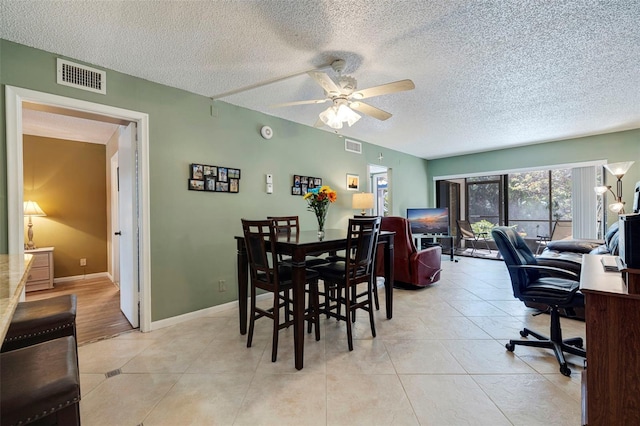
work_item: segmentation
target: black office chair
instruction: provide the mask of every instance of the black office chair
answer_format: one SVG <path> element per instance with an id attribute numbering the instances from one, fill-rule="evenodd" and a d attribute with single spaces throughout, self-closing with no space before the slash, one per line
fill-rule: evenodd
<path id="1" fill-rule="evenodd" d="M 280 329 L 288 327 L 293 324 L 288 313 L 290 308 L 289 292 L 292 288 L 292 267 L 280 264 L 279 258 L 274 249 L 277 239 L 277 227 L 274 220 L 257 220 L 253 221 L 242 219 L 242 224 L 250 270 L 251 303 L 249 328 L 247 342 L 247 347 L 251 347 L 254 329 L 255 320 L 264 317 L 273 319 L 272 348 L 272 362 L 275 362 L 277 357 L 278 333 Z M 305 320 L 309 321 L 309 332 L 311 329 L 311 324 L 315 325 L 315 340 L 320 340 L 319 319 L 318 273 L 307 268 L 306 279 L 309 284 L 309 306 L 305 313 Z M 273 305 L 267 309 L 258 308 L 256 304 L 257 288 L 273 293 Z M 281 322 L 280 313 L 280 308 L 285 308 L 285 319 Z"/>
<path id="2" fill-rule="evenodd" d="M 373 285 L 376 277 L 374 271 L 377 243 L 380 230 L 381 217 L 374 218 L 359 218 L 349 219 L 345 260 L 314 267 L 325 284 L 325 306 L 324 311 L 327 315 L 346 322 L 347 327 L 348 349 L 353 351 L 352 326 L 357 308 L 368 312 L 373 338 L 376 334 L 373 313 Z M 356 287 L 360 284 L 366 285 L 366 291 L 358 292 Z M 343 305 L 345 309 L 344 314 L 340 313 Z"/>
<path id="3" fill-rule="evenodd" d="M 514 351 L 516 345 L 520 345 L 553 349 L 560 366 L 560 372 L 568 377 L 571 373 L 564 356 L 563 351 L 576 355 L 586 357 L 582 338 L 562 339 L 559 309 L 563 309 L 567 312 L 571 312 L 573 308 L 584 307 L 584 297 L 579 291 L 579 284 L 576 273 L 557 268 L 538 265 L 536 259 L 524 241 L 512 227 L 495 227 L 492 231 L 492 235 L 497 245 L 498 249 L 508 268 L 515 297 L 524 302 L 537 302 L 548 306 L 548 310 L 551 316 L 550 327 L 550 338 L 526 328 L 519 332 L 522 337 L 533 336 L 539 340 L 511 340 L 506 345 L 507 350 Z"/>

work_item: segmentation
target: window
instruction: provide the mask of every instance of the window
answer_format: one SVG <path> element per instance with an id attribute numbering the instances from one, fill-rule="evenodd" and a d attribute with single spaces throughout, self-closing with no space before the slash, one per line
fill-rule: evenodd
<path id="1" fill-rule="evenodd" d="M 476 225 L 485 228 L 490 224 L 494 226 L 503 223 L 503 206 L 502 176 L 498 175 L 466 178 L 466 189 L 467 207 L 466 218 L 472 225 L 482 223 L 482 225 Z"/>
<path id="2" fill-rule="evenodd" d="M 508 185 L 507 189 L 508 199 L 508 225 L 516 225 L 519 233 L 524 236 L 535 238 L 541 235 L 550 236 L 556 221 L 568 222 L 569 228 L 572 220 L 571 207 L 572 192 L 571 169 L 558 169 L 554 170 L 514 173 L 507 175 Z"/>

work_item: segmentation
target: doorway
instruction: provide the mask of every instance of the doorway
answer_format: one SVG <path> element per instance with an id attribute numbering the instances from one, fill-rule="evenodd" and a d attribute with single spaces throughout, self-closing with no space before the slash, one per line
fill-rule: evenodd
<path id="1" fill-rule="evenodd" d="M 391 209 L 390 178 L 389 180 L 390 170 L 385 166 L 369 164 L 368 166 L 369 172 L 369 186 L 371 191 L 374 195 L 374 202 L 373 215 L 382 217 L 390 215 Z"/>
<path id="2" fill-rule="evenodd" d="M 130 304 L 136 311 L 136 321 L 139 313 L 141 331 L 151 331 L 150 295 L 149 226 L 148 183 L 148 123 L 149 119 L 147 114 L 45 93 L 7 86 L 6 91 L 7 113 L 7 154 L 8 232 L 9 253 L 22 254 L 24 250 L 24 236 L 22 223 L 23 177 L 22 146 L 23 142 L 22 127 L 22 110 L 25 103 L 32 103 L 52 108 L 59 108 L 73 111 L 77 114 L 135 123 L 135 126 L 128 126 L 130 137 L 137 139 L 137 148 L 129 150 L 131 161 L 128 166 L 129 177 L 137 171 L 137 177 L 131 180 L 132 204 L 124 218 L 120 215 L 121 226 L 124 219 L 131 223 L 125 236 L 130 245 L 130 250 L 125 258 L 121 249 L 121 290 L 123 281 L 122 277 L 123 263 L 128 264 L 131 278 L 128 284 L 133 300 Z M 122 156 L 120 152 L 119 164 L 123 166 Z"/>

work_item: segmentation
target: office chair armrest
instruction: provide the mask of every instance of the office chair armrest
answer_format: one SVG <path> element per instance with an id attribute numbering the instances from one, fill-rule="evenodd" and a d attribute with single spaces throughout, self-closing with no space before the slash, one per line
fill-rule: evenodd
<path id="1" fill-rule="evenodd" d="M 579 276 L 578 274 L 568 270 L 556 267 L 547 266 L 539 265 L 515 265 L 511 268 L 516 268 L 528 270 L 533 270 L 553 276 L 579 281 Z"/>

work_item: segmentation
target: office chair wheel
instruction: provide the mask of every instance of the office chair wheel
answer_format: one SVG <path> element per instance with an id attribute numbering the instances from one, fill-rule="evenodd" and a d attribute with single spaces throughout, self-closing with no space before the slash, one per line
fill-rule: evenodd
<path id="1" fill-rule="evenodd" d="M 511 343 L 507 343 L 505 346 L 505 347 L 508 351 L 513 352 L 515 349 L 515 345 Z"/>
<path id="2" fill-rule="evenodd" d="M 560 366 L 560 370 L 561 374 L 567 377 L 568 377 L 571 375 L 571 371 L 566 364 L 564 364 Z"/>
<path id="3" fill-rule="evenodd" d="M 522 337 L 526 337 L 530 334 L 525 330 L 522 330 L 519 332 Z"/>

